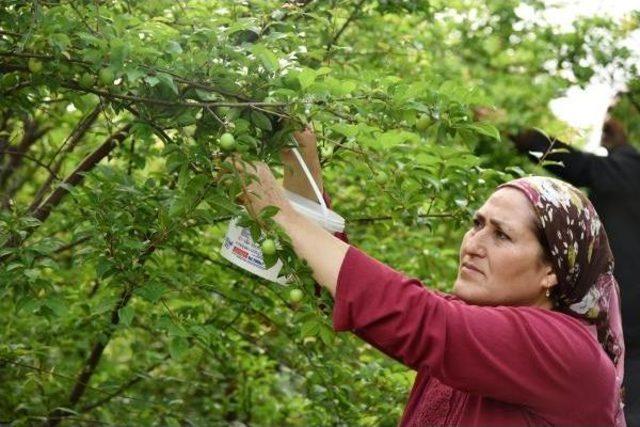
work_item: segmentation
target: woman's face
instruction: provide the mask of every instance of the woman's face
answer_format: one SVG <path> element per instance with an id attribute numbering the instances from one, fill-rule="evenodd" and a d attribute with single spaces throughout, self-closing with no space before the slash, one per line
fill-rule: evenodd
<path id="1" fill-rule="evenodd" d="M 507 187 L 496 191 L 475 214 L 472 227 L 464 236 L 460 251 L 460 262 L 458 274 L 454 287 L 454 294 L 468 303 L 480 305 L 509 305 L 536 306 L 552 308 L 551 302 L 545 295 L 547 288 L 555 285 L 557 281 L 551 265 L 543 260 L 543 251 L 535 233 L 535 214 L 531 205 L 526 196 L 516 189 Z"/>

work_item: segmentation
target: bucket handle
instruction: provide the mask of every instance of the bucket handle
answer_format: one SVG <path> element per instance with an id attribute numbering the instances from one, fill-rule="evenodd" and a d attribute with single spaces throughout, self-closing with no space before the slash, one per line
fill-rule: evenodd
<path id="1" fill-rule="evenodd" d="M 325 202 L 323 197 L 312 175 L 296 146 L 292 150 L 297 160 L 305 174 L 311 186 L 322 209 L 323 217 L 326 227 L 328 220 L 328 209 Z M 297 144 L 298 144 L 294 137 L 292 136 L 289 137 Z"/>

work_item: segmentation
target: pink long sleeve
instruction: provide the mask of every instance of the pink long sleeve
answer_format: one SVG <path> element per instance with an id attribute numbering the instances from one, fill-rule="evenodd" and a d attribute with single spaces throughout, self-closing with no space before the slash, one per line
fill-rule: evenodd
<path id="1" fill-rule="evenodd" d="M 444 384 L 456 390 L 530 408 L 535 414 L 551 414 L 548 419 L 580 419 L 587 414 L 580 412 L 584 402 L 597 406 L 597 411 L 603 414 L 601 420 L 607 420 L 616 411 L 615 378 L 613 366 L 586 324 L 560 313 L 531 307 L 484 307 L 471 305 L 426 289 L 418 280 L 408 278 L 351 246 L 343 262 L 339 275 L 333 314 L 334 329 L 338 331 L 350 330 L 383 352 L 422 373 L 426 372 Z"/>

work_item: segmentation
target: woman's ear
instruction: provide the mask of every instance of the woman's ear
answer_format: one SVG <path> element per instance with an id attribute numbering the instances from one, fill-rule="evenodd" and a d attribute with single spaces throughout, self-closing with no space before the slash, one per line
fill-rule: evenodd
<path id="1" fill-rule="evenodd" d="M 546 265 L 545 268 L 545 274 L 543 278 L 542 285 L 545 289 L 551 289 L 558 284 L 558 281 L 557 276 L 553 269 L 550 265 Z"/>

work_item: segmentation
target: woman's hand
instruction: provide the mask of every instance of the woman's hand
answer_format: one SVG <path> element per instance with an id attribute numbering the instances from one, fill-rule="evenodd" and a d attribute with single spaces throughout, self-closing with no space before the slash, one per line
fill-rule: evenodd
<path id="1" fill-rule="evenodd" d="M 317 198 L 304 172 L 294 154 L 292 149 L 285 149 L 281 151 L 281 159 L 284 166 L 284 175 L 283 186 L 288 190 L 296 193 L 311 200 L 316 200 Z M 323 185 L 321 173 L 321 167 L 317 149 L 317 141 L 313 132 L 308 128 L 303 131 L 292 134 L 299 144 L 299 151 L 321 193 L 323 190 Z"/>
<path id="2" fill-rule="evenodd" d="M 273 218 L 286 234 L 290 237 L 292 246 L 297 255 L 308 263 L 312 270 L 314 279 L 321 285 L 327 288 L 331 294 L 335 296 L 337 281 L 340 269 L 349 247 L 349 245 L 322 228 L 315 222 L 296 212 L 285 197 L 282 187 L 278 183 L 267 165 L 261 162 L 248 163 L 237 160 L 233 163 L 246 184 L 244 187 L 243 202 L 252 215 L 256 216 L 261 210 L 268 206 L 275 206 L 281 209 Z M 255 174 L 255 179 L 249 176 Z"/>
<path id="3" fill-rule="evenodd" d="M 234 164 L 243 182 L 243 187 L 242 202 L 253 216 L 257 217 L 262 210 L 268 206 L 274 206 L 280 209 L 279 215 L 291 211 L 292 209 L 290 204 L 286 198 L 283 190 L 268 166 L 262 162 L 247 162 L 236 160 Z"/>

